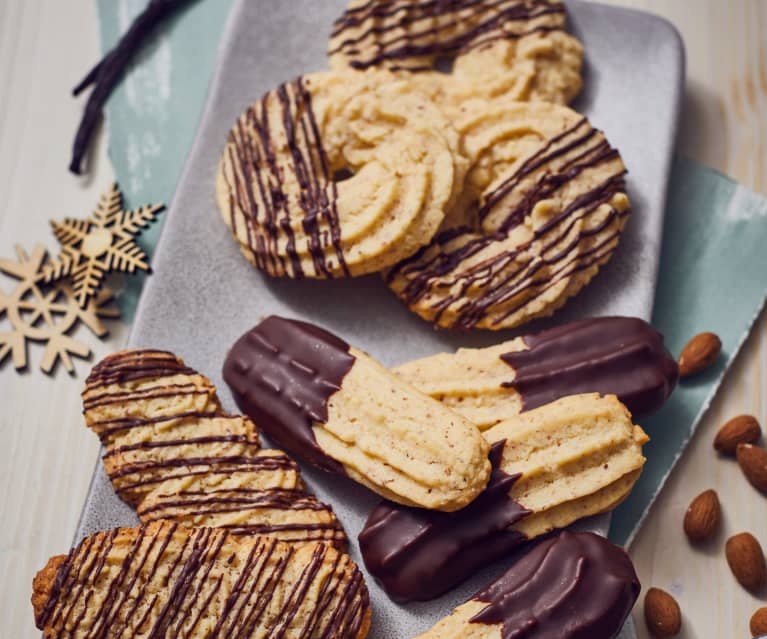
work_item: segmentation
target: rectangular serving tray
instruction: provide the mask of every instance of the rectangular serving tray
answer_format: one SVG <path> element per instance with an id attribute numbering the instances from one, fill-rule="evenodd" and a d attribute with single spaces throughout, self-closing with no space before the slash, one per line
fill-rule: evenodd
<path id="1" fill-rule="evenodd" d="M 658 267 L 667 183 L 673 151 L 684 76 L 684 49 L 676 30 L 664 20 L 645 13 L 579 1 L 568 2 L 572 31 L 583 41 L 586 52 L 584 89 L 573 107 L 587 115 L 621 153 L 629 170 L 628 189 L 634 211 L 614 258 L 582 293 L 551 319 L 515 331 L 455 333 L 436 330 L 408 311 L 375 275 L 345 281 L 295 281 L 271 279 L 252 269 L 243 259 L 220 218 L 214 199 L 214 174 L 229 128 L 246 106 L 274 86 L 301 73 L 325 68 L 325 47 L 332 22 L 344 9 L 345 0 L 260 0 L 236 0 L 225 32 L 219 60 L 197 135 L 172 202 L 134 322 L 128 346 L 170 349 L 214 381 L 227 409 L 236 409 L 220 373 L 225 354 L 235 339 L 264 316 L 272 313 L 315 321 L 389 365 L 457 347 L 491 345 L 519 333 L 581 317 L 622 313 L 650 319 Z M 430 602 L 405 605 L 394 604 L 367 574 L 374 612 L 371 639 L 410 637 L 422 632 L 506 568 L 508 562 L 499 562 L 444 597 Z M 352 541 L 352 556 L 361 564 L 355 538 L 377 497 L 348 479 L 331 477 L 304 466 L 307 483 L 320 499 L 332 503 Z M 76 535 L 78 540 L 93 531 L 137 523 L 134 512 L 117 498 L 99 463 L 95 472 Z M 609 515 L 582 522 L 581 527 L 607 534 Z M 629 627 L 621 637 L 634 636 Z"/>

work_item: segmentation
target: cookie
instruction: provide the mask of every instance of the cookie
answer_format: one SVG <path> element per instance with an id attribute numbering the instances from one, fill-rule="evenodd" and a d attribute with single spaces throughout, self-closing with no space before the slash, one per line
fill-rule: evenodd
<path id="1" fill-rule="evenodd" d="M 580 639 L 584 637 L 615 639 L 619 634 L 640 592 L 640 584 L 630 558 L 624 550 L 593 533 L 573 533 L 565 531 L 540 543 L 528 552 L 501 576 L 416 639 L 492 639 L 518 637 L 528 639 Z"/>
<path id="2" fill-rule="evenodd" d="M 533 100 L 565 104 L 574 98 L 581 86 L 582 44 L 565 30 L 566 10 L 562 2 L 547 0 L 494 0 L 435 2 L 427 0 L 353 0 L 342 16 L 335 22 L 329 45 L 330 65 L 335 69 L 357 69 L 381 68 L 410 76 L 415 86 L 424 91 L 450 112 L 467 99 L 475 97 L 501 100 L 505 102 Z"/>
<path id="3" fill-rule="evenodd" d="M 103 463 L 118 496 L 136 508 L 140 521 L 170 520 L 194 527 L 223 527 L 238 535 L 266 535 L 296 543 L 323 540 L 345 550 L 347 541 L 343 528 L 330 507 L 306 492 L 297 464 L 281 451 L 261 449 L 257 429 L 249 418 L 224 414 L 212 383 L 171 353 L 145 349 L 119 352 L 106 358 L 94 367 L 86 382 L 83 399 L 86 424 L 98 434 L 105 448 Z"/>
<path id="4" fill-rule="evenodd" d="M 402 381 L 366 354 L 313 324 L 271 316 L 246 333 L 234 344 L 225 361 L 223 374 L 239 407 L 255 421 L 266 435 L 293 454 L 325 470 L 346 475 L 386 498 L 407 505 L 447 511 L 457 510 L 472 501 L 484 488 L 489 478 L 488 446 L 477 428 L 469 421 Z"/>
<path id="5" fill-rule="evenodd" d="M 467 164 L 459 151 L 459 137 L 444 115 L 425 97 L 413 91 L 409 83 L 385 72 L 372 72 L 355 74 L 323 72 L 302 76 L 267 93 L 240 117 L 229 135 L 218 170 L 216 189 L 220 212 L 249 262 L 272 276 L 323 278 L 358 275 L 379 271 L 414 253 L 434 236 L 461 188 Z"/>
<path id="6" fill-rule="evenodd" d="M 585 394 L 567 397 L 502 422 L 485 432 L 485 438 L 494 443 L 491 455 L 493 470 L 487 489 L 464 509 L 452 514 L 409 508 L 385 501 L 373 510 L 359 536 L 360 548 L 366 567 L 392 598 L 401 601 L 433 599 L 447 592 L 484 566 L 503 559 L 514 549 L 530 540 L 589 516 L 612 509 L 626 497 L 638 478 L 645 460 L 641 446 L 648 440 L 641 428 L 632 424 L 629 413 L 615 397 Z"/>
<path id="7" fill-rule="evenodd" d="M 209 637 L 282 637 L 363 639 L 370 627 L 370 602 L 361 572 L 348 556 L 327 545 L 316 543 L 298 547 L 264 537 L 237 537 L 222 529 L 186 529 L 170 522 L 158 522 L 135 528 L 123 528 L 88 536 L 66 556 L 53 557 L 34 579 L 32 599 L 36 624 L 46 638 L 63 637 L 74 639 L 97 636 L 110 636 L 201 639 Z"/>
<path id="8" fill-rule="evenodd" d="M 663 336 L 644 320 L 627 317 L 606 317 L 575 321 L 533 334 L 529 334 L 486 348 L 463 348 L 454 353 L 443 353 L 409 362 L 392 369 L 399 377 L 467 418 L 483 430 L 522 411 L 534 408 L 571 394 L 594 392 L 616 395 L 636 418 L 651 414 L 662 406 L 675 388 L 678 372 L 675 360 L 663 345 Z"/>

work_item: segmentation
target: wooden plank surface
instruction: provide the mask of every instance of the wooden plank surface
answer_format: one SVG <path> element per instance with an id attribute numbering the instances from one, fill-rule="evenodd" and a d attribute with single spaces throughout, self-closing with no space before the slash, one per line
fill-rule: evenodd
<path id="1" fill-rule="evenodd" d="M 48 218 L 87 214 L 113 177 L 101 139 L 91 177 L 79 180 L 64 171 L 82 103 L 68 98 L 71 87 L 99 56 L 95 3 L 90 1 L 2 0 L 0 8 L 0 256 L 12 257 L 15 242 L 29 248 L 41 241 L 54 249 L 56 244 L 48 228 Z M 741 530 L 752 530 L 767 547 L 767 503 L 744 482 L 736 465 L 719 460 L 712 454 L 711 441 L 718 426 L 730 416 L 747 411 L 767 423 L 767 316 L 762 316 L 694 441 L 631 550 L 644 587 L 655 585 L 673 591 L 683 608 L 686 639 L 748 637 L 748 618 L 765 599 L 747 594 L 733 581 L 722 555 L 724 536 Z M 77 361 L 77 378 L 61 373 L 50 379 L 33 367 L 21 376 L 6 365 L 0 372 L 0 522 L 0 617 L 4 636 L 17 638 L 36 637 L 29 602 L 31 578 L 48 557 L 68 549 L 97 455 L 97 442 L 82 425 L 79 393 L 88 365 Z M 683 34 L 688 53 L 688 82 L 679 145 L 681 151 L 732 176 L 759 192 L 767 193 L 767 3 L 762 0 L 666 0 L 613 0 L 609 3 L 649 10 L 668 17 Z M 725 506 L 725 534 L 713 547 L 700 551 L 688 547 L 680 523 L 690 498 L 707 487 L 717 488 Z M 96 346 L 96 358 L 123 345 L 128 329 L 120 325 L 104 344 L 82 332 L 83 339 Z M 33 365 L 40 359 L 40 348 L 30 350 Z M 647 636 L 640 621 L 640 637 Z"/>

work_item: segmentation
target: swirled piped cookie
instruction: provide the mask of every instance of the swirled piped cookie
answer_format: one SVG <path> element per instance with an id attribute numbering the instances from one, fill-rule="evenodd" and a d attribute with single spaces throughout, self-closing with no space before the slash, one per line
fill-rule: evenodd
<path id="1" fill-rule="evenodd" d="M 502 329 L 516 326 L 535 318 L 548 316 L 577 294 L 612 256 L 629 215 L 629 201 L 625 191 L 625 168 L 618 152 L 586 118 L 566 107 L 540 103 L 492 104 L 477 100 L 465 103 L 461 117 L 454 121 L 471 164 L 460 200 L 448 215 L 441 231 L 430 244 L 386 272 L 386 282 L 413 312 L 441 327 Z"/>
<path id="2" fill-rule="evenodd" d="M 261 449 L 256 427 L 249 418 L 224 414 L 212 383 L 170 352 L 143 349 L 118 352 L 99 362 L 88 377 L 83 395 L 84 414 L 87 425 L 98 434 L 105 448 L 103 463 L 118 496 L 136 508 L 141 522 L 168 520 L 196 527 L 222 527 L 237 535 L 267 535 L 298 544 L 322 539 L 344 550 L 347 540 L 343 529 L 330 507 L 320 502 L 306 490 L 296 463 L 280 450 Z"/>
<path id="3" fill-rule="evenodd" d="M 371 72 L 354 74 L 323 72 L 305 75 L 274 89 L 246 110 L 230 132 L 218 170 L 216 191 L 220 211 L 246 258 L 258 268 L 274 276 L 325 278 L 360 275 L 381 270 L 412 254 L 433 237 L 461 189 L 467 163 L 459 151 L 459 137 L 445 116 L 424 96 L 412 90 L 410 83 L 385 72 Z"/>
<path id="4" fill-rule="evenodd" d="M 431 97 L 450 115 L 467 99 L 480 97 L 488 100 L 515 101 L 542 101 L 566 104 L 577 94 L 581 86 L 582 44 L 566 31 L 566 8 L 560 0 L 484 0 L 436 2 L 429 0 L 352 0 L 344 14 L 335 22 L 329 45 L 330 64 L 333 69 L 358 69 L 381 68 L 409 76 L 414 85 Z"/>
<path id="5" fill-rule="evenodd" d="M 363 639 L 369 632 L 371 612 L 368 593 L 361 573 L 349 556 L 321 542 L 297 546 L 262 536 L 238 537 L 223 529 L 187 529 L 170 522 L 158 522 L 134 528 L 125 528 L 92 534 L 66 555 L 52 557 L 34 579 L 32 600 L 36 624 L 46 638 L 84 639 L 88 637 L 152 637 L 158 639 L 228 637 L 239 638 Z"/>

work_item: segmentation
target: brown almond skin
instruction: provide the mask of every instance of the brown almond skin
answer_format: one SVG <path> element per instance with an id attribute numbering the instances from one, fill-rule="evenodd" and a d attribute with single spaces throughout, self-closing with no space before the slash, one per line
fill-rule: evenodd
<path id="1" fill-rule="evenodd" d="M 694 375 L 702 371 L 711 365 L 717 358 L 721 350 L 721 341 L 718 336 L 710 332 L 704 332 L 698 334 L 692 338 L 682 350 L 678 361 L 680 377 L 686 377 Z"/>
<path id="2" fill-rule="evenodd" d="M 738 415 L 725 423 L 719 430 L 714 440 L 713 446 L 720 453 L 726 455 L 735 456 L 738 444 L 745 443 L 753 444 L 758 442 L 761 436 L 761 428 L 759 423 L 755 417 L 751 415 Z"/>
<path id="3" fill-rule="evenodd" d="M 644 606 L 644 615 L 647 628 L 652 636 L 661 639 L 673 637 L 680 633 L 682 621 L 681 610 L 675 599 L 667 592 L 658 588 L 650 588 L 645 595 Z"/>
<path id="4" fill-rule="evenodd" d="M 753 637 L 758 637 L 763 635 L 767 635 L 767 607 L 762 607 L 755 611 L 750 620 L 750 631 Z"/>
<path id="5" fill-rule="evenodd" d="M 693 499 L 685 515 L 683 525 L 685 534 L 692 543 L 700 543 L 712 538 L 718 530 L 721 517 L 721 508 L 717 493 L 713 490 L 706 490 Z"/>
<path id="6" fill-rule="evenodd" d="M 756 489 L 767 495 L 767 450 L 752 444 L 739 444 L 736 449 L 736 457 L 742 471 L 746 478 Z"/>
<path id="7" fill-rule="evenodd" d="M 741 585 L 749 591 L 759 591 L 767 582 L 767 567 L 762 549 L 756 538 L 749 533 L 745 532 L 733 536 L 728 539 L 725 546 L 725 555 L 731 571 Z"/>

